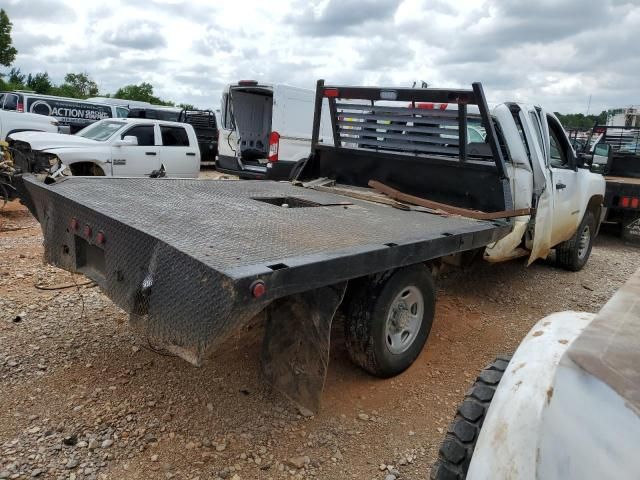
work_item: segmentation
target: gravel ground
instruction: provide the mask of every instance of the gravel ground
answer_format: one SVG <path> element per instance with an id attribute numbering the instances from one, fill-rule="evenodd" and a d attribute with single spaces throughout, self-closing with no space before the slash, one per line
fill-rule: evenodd
<path id="1" fill-rule="evenodd" d="M 195 368 L 180 359 L 156 353 L 129 330 L 126 316 L 84 278 L 42 264 L 41 232 L 37 223 L 23 207 L 13 203 L 0 214 L 0 478 L 95 479 L 277 479 L 281 478 L 358 479 L 426 479 L 449 420 L 477 372 L 498 353 L 511 352 L 536 321 L 550 312 L 570 309 L 596 311 L 640 264 L 639 250 L 623 245 L 617 237 L 600 235 L 586 269 L 576 274 L 554 268 L 550 262 L 540 262 L 526 269 L 521 261 L 497 265 L 479 264 L 468 270 L 448 273 L 440 282 L 436 320 L 426 348 L 410 370 L 392 380 L 370 378 L 349 362 L 339 320 L 332 335 L 331 361 L 321 413 L 313 417 L 297 410 L 279 395 L 270 391 L 260 379 L 258 354 L 262 330 L 260 320 L 228 342 L 201 368 Z M 54 290 L 42 289 L 62 285 L 70 288 Z"/>

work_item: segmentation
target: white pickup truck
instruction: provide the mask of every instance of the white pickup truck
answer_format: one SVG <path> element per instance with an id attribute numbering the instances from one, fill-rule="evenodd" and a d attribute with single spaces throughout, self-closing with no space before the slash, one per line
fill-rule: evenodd
<path id="1" fill-rule="evenodd" d="M 37 114 L 25 113 L 19 113 L 10 111 L 0 110 L 0 140 L 5 140 L 9 135 L 20 132 L 28 131 L 51 132 L 58 132 L 59 122 L 55 119 L 50 117 Z"/>
<path id="2" fill-rule="evenodd" d="M 573 479 L 588 480 L 611 479 L 636 479 L 640 470 L 640 341 L 640 271 L 639 269 L 597 314 L 571 311 L 554 313 L 542 319 L 533 327 L 512 356 L 499 357 L 480 373 L 461 404 L 440 448 L 439 457 L 431 472 L 431 480 L 504 480 Z"/>
<path id="3" fill-rule="evenodd" d="M 74 135 L 68 135 L 34 132 L 15 133 L 10 136 L 13 147 L 28 156 L 44 155 L 52 166 L 60 164 L 68 168 L 70 174 L 77 176 L 121 176 L 134 177 L 149 176 L 152 172 L 164 169 L 167 176 L 185 178 L 197 178 L 200 167 L 200 154 L 195 131 L 191 125 L 182 123 L 144 119 L 104 119 L 90 125 Z"/>
<path id="4" fill-rule="evenodd" d="M 485 252 L 486 259 L 497 261 L 528 255 L 529 261 L 546 257 L 554 247 L 560 266 L 575 271 L 586 265 L 601 213 L 605 186 L 603 176 L 590 172 L 584 156 L 576 156 L 557 118 L 537 107 L 506 102 L 489 111 L 481 84 L 473 83 L 471 89 L 423 89 L 329 86 L 319 79 L 314 102 L 310 156 L 301 165 L 292 182 L 260 181 L 109 179 L 74 177 L 59 181 L 25 175 L 16 180 L 21 197 L 44 227 L 45 261 L 72 272 L 83 272 L 98 284 L 109 298 L 131 315 L 131 324 L 155 344 L 196 365 L 261 311 L 268 312 L 261 358 L 266 381 L 298 404 L 317 412 L 328 366 L 332 319 L 340 305 L 344 314 L 345 345 L 354 363 L 373 375 L 387 378 L 401 373 L 413 363 L 428 340 L 435 313 L 436 291 L 434 280 L 443 263 Z M 413 103 L 430 102 L 458 107 L 443 110 L 416 108 Z M 331 136 L 321 141 L 322 115 L 328 115 Z M 483 135 L 468 134 L 470 127 Z"/>

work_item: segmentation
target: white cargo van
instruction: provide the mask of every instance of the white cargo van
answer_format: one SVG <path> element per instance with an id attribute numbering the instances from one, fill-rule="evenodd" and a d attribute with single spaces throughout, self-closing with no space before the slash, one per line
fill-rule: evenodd
<path id="1" fill-rule="evenodd" d="M 256 81 L 246 80 L 227 86 L 222 93 L 219 132 L 217 170 L 236 175 L 242 178 L 283 180 L 287 179 L 295 163 L 310 155 L 315 91 L 281 84 L 260 84 Z M 321 129 L 321 138 L 331 130 L 329 124 L 322 124 Z M 321 118 L 328 118 L 327 114 Z"/>

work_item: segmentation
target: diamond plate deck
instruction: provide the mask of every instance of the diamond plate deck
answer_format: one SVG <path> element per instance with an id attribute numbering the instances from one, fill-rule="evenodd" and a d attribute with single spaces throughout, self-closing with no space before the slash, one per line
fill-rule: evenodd
<path id="1" fill-rule="evenodd" d="M 116 220 L 169 244 L 188 255 L 219 271 L 233 274 L 243 267 L 284 263 L 293 258 L 320 255 L 333 256 L 354 248 L 383 247 L 390 243 L 403 244 L 425 239 L 460 233 L 473 233 L 496 228 L 495 224 L 458 217 L 445 217 L 412 211 L 403 211 L 382 205 L 275 182 L 164 179 L 153 181 L 130 178 L 89 178 L 71 178 L 58 184 L 41 187 L 109 218 Z M 328 206 L 284 208 L 254 199 L 292 197 Z M 345 201 L 352 205 L 335 205 Z"/>
<path id="2" fill-rule="evenodd" d="M 45 261 L 70 271 L 79 271 L 96 281 L 113 301 L 131 315 L 131 323 L 157 342 L 195 364 L 199 364 L 206 354 L 273 300 L 362 276 L 484 246 L 506 235 L 510 229 L 508 222 L 488 222 L 456 217 L 445 217 L 414 211 L 405 211 L 348 197 L 314 191 L 286 183 L 259 181 L 236 181 L 73 177 L 48 186 L 32 177 L 25 177 L 26 202 L 41 224 L 44 236 Z M 261 200 L 288 198 L 291 205 L 314 203 L 318 205 L 298 208 L 285 208 Z M 251 295 L 251 285 L 256 279 L 265 282 L 266 294 L 259 299 Z M 99 231 L 106 238 L 104 244 L 97 241 Z"/>

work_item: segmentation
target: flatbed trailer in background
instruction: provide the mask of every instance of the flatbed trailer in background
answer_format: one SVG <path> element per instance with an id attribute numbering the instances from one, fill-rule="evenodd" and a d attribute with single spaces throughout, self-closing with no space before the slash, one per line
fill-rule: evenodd
<path id="1" fill-rule="evenodd" d="M 257 314 L 266 308 L 266 329 L 262 352 L 263 371 L 269 383 L 299 404 L 317 411 L 328 365 L 331 322 L 339 305 L 346 311 L 345 338 L 352 360 L 370 373 L 386 378 L 410 367 L 427 340 L 434 316 L 435 294 L 434 279 L 444 259 L 483 249 L 510 235 L 513 229 L 512 217 L 532 219 L 533 208 L 514 208 L 505 159 L 507 150 L 490 114 L 480 83 L 469 90 L 447 90 L 326 86 L 320 80 L 317 87 L 311 157 L 296 166 L 294 182 L 108 178 L 65 178 L 44 182 L 25 175 L 21 186 L 23 200 L 43 226 L 46 262 L 73 272 L 81 272 L 98 283 L 108 297 L 130 314 L 131 322 L 154 342 L 198 366 L 206 355 Z M 322 110 L 331 112 L 333 142 L 319 142 Z M 474 143 L 466 140 L 470 121 L 486 131 L 486 142 Z M 458 106 L 457 110 L 419 109 L 416 102 L 439 102 Z M 524 192 L 531 192 L 531 168 L 524 184 Z M 511 139 L 522 142 L 514 126 Z M 505 106 L 506 122 L 515 122 Z"/>
<path id="2" fill-rule="evenodd" d="M 596 125 L 592 134 L 593 150 L 604 162 L 602 167 L 606 182 L 606 189 L 604 205 L 607 209 L 605 221 L 620 224 L 623 240 L 640 246 L 640 128 L 636 127 L 612 126 L 600 126 Z"/>

